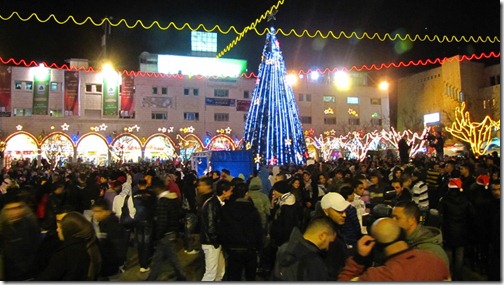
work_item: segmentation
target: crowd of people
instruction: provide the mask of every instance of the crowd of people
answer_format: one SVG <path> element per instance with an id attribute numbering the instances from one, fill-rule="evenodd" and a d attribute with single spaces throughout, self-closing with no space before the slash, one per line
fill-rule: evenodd
<path id="1" fill-rule="evenodd" d="M 204 273 L 201 281 L 252 281 L 261 280 L 306 281 L 366 280 L 373 281 L 423 281 L 464 280 L 464 266 L 492 281 L 500 280 L 500 158 L 496 155 L 481 156 L 437 157 L 418 155 L 413 158 L 371 156 L 362 161 L 341 159 L 328 162 L 316 162 L 306 165 L 262 166 L 248 177 L 225 169 L 215 169 L 200 177 L 192 169 L 171 163 L 140 163 L 100 167 L 84 164 L 71 164 L 53 169 L 20 160 L 1 170 L 0 203 L 1 279 L 7 281 L 48 280 L 83 281 L 107 280 L 132 266 L 128 263 L 128 248 L 134 248 L 138 257 L 139 271 L 149 280 L 158 280 L 167 264 L 171 266 L 177 280 L 184 281 L 187 277 L 176 254 L 177 241 L 182 240 L 185 254 L 198 254 L 204 257 Z"/>

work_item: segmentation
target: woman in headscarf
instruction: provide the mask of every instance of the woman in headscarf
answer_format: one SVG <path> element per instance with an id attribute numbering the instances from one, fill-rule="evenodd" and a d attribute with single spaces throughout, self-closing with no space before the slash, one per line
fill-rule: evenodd
<path id="1" fill-rule="evenodd" d="M 81 214 L 77 212 L 69 212 L 57 221 L 57 228 L 58 236 L 63 243 L 56 251 L 52 257 L 48 266 L 36 279 L 38 281 L 96 281 L 101 267 L 101 255 L 93 225 Z"/>

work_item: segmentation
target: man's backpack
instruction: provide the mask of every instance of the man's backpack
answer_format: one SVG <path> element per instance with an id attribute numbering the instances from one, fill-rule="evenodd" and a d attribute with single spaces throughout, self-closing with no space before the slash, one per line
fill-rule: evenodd
<path id="1" fill-rule="evenodd" d="M 131 197 L 128 195 L 127 195 L 124 200 L 124 202 L 121 211 L 121 215 L 119 221 L 126 229 L 130 229 L 134 227 L 135 223 L 135 220 L 130 215 L 128 203 L 128 199 Z"/>
<path id="2" fill-rule="evenodd" d="M 282 249 L 282 247 L 287 245 L 287 243 L 279 247 L 279 252 L 282 250 L 282 254 L 278 255 L 279 260 L 276 262 L 272 276 L 273 281 L 304 281 L 304 270 L 303 270 L 306 265 L 307 260 L 306 255 L 302 256 L 297 256 L 296 251 L 298 250 L 290 251 L 286 248 Z"/>

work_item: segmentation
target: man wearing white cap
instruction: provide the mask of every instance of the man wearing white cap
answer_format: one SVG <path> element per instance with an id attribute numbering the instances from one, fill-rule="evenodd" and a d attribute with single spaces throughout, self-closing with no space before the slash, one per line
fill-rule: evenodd
<path id="1" fill-rule="evenodd" d="M 351 204 L 343 198 L 343 196 L 335 192 L 329 192 L 322 197 L 321 202 L 316 204 L 315 215 L 324 215 L 329 217 L 334 223 L 334 227 L 336 231 L 336 237 L 334 241 L 329 244 L 327 254 L 324 258 L 324 261 L 327 267 L 329 281 L 336 281 L 339 273 L 344 266 L 345 261 L 348 256 L 346 244 L 342 239 L 342 235 L 340 233 L 340 227 L 345 223 L 346 217 L 345 209 Z"/>

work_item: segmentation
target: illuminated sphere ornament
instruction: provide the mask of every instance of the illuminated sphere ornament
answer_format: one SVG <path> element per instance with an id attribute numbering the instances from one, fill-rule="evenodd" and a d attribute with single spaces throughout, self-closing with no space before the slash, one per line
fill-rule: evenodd
<path id="1" fill-rule="evenodd" d="M 244 136 L 246 143 L 253 151 L 255 156 L 263 157 L 270 165 L 297 164 L 305 163 L 305 156 L 300 154 L 306 154 L 306 145 L 299 116 L 298 108 L 292 88 L 287 76 L 285 64 L 273 26 L 266 36 L 266 42 L 263 50 L 261 63 L 258 72 L 258 79 L 252 94 L 252 102 L 255 102 L 250 107 L 245 125 Z"/>

